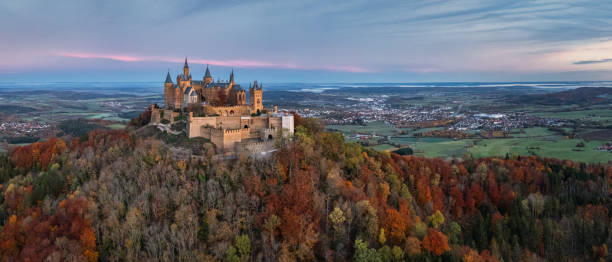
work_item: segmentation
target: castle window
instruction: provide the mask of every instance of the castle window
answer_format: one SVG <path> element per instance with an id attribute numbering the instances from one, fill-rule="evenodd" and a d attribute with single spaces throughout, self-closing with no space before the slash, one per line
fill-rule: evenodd
<path id="1" fill-rule="evenodd" d="M 232 109 L 230 112 L 230 116 L 234 116 L 234 112 Z"/>
<path id="2" fill-rule="evenodd" d="M 274 137 L 270 134 L 269 136 L 268 134 L 268 140 L 272 140 L 273 138 Z"/>
<path id="3" fill-rule="evenodd" d="M 250 127 L 248 125 L 244 125 L 244 128 L 247 129 Z"/>

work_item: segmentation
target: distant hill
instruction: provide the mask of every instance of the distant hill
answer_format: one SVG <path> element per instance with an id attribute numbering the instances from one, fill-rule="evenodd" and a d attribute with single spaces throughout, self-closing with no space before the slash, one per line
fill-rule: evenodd
<path id="1" fill-rule="evenodd" d="M 573 104 L 580 105 L 591 105 L 608 103 L 612 103 L 612 88 L 602 87 L 582 87 L 575 89 L 547 94 L 523 95 L 510 99 L 516 103 L 538 104 L 543 105 L 569 105 Z"/>

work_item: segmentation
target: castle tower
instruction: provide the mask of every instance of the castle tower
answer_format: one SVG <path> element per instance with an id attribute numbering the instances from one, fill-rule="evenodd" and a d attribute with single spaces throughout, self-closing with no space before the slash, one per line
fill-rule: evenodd
<path id="1" fill-rule="evenodd" d="M 174 106 L 174 84 L 168 71 L 164 85 L 164 98 L 165 106 L 168 107 Z"/>
<path id="2" fill-rule="evenodd" d="M 230 86 L 233 86 L 235 84 L 234 79 L 234 73 L 233 68 L 230 75 Z"/>
<path id="3" fill-rule="evenodd" d="M 209 70 L 209 69 L 208 65 L 207 65 L 204 78 L 203 80 L 204 84 L 209 84 L 213 82 L 213 79 Z"/>
<path id="4" fill-rule="evenodd" d="M 258 111 L 263 111 L 263 105 L 262 103 L 263 99 L 262 95 L 263 91 L 261 86 L 257 85 L 259 84 L 255 80 L 253 86 L 249 88 L 249 93 L 251 108 L 252 112 L 255 113 Z"/>
<path id="5" fill-rule="evenodd" d="M 187 56 L 185 59 L 184 68 L 184 75 L 185 77 L 189 76 L 189 68 L 187 60 Z"/>

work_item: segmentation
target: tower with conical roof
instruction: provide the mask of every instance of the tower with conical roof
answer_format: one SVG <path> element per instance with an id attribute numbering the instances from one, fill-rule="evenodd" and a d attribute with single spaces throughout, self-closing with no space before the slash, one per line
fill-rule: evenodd
<path id="1" fill-rule="evenodd" d="M 176 104 L 174 103 L 175 97 L 175 90 L 174 84 L 172 81 L 171 74 L 170 76 L 169 69 L 168 71 L 164 85 L 164 98 L 165 106 L 168 107 L 172 107 Z"/>
<path id="2" fill-rule="evenodd" d="M 213 79 L 210 72 L 208 65 L 206 67 L 205 75 L 203 79 L 204 85 L 209 84 L 213 82 Z"/>
<path id="3" fill-rule="evenodd" d="M 189 68 L 188 64 L 187 57 L 185 59 L 184 66 L 183 71 L 184 69 L 184 75 L 185 77 L 189 76 Z"/>
<path id="4" fill-rule="evenodd" d="M 263 109 L 263 105 L 262 103 L 263 99 L 262 95 L 263 91 L 261 87 L 256 80 L 251 88 L 250 86 L 249 88 L 249 94 L 251 109 L 253 113 L 261 112 Z"/>
<path id="5" fill-rule="evenodd" d="M 234 70 L 232 69 L 230 76 L 230 85 L 234 85 L 235 81 L 234 83 Z"/>

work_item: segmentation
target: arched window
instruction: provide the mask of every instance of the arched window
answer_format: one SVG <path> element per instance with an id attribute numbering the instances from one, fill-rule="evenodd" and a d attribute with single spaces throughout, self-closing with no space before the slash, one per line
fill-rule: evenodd
<path id="1" fill-rule="evenodd" d="M 231 115 L 229 116 L 234 116 L 234 112 L 232 109 L 229 114 Z"/>
<path id="2" fill-rule="evenodd" d="M 268 140 L 272 140 L 273 138 L 274 137 L 270 134 L 269 136 L 268 134 Z"/>
<path id="3" fill-rule="evenodd" d="M 247 129 L 250 127 L 248 125 L 244 125 L 244 128 Z"/>

